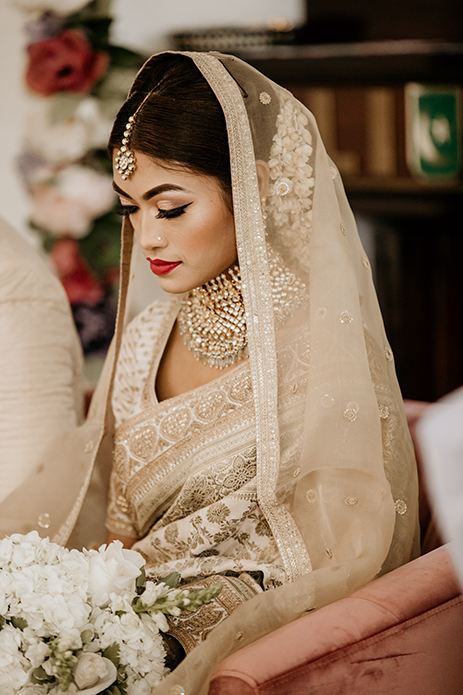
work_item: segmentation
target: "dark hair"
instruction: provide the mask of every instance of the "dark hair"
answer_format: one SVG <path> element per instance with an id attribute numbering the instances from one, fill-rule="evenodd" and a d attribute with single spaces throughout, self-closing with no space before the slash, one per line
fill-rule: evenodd
<path id="1" fill-rule="evenodd" d="M 192 60 L 186 56 L 174 54 L 164 54 L 154 57 L 143 67 L 134 82 L 130 94 L 118 113 L 110 136 L 108 148 L 111 155 L 114 149 L 120 148 L 126 124 L 149 93 L 149 95 L 136 115 L 130 138 L 130 148 L 158 160 L 171 163 L 174 167 L 180 165 L 202 174 L 216 177 L 231 204 L 231 182 L 229 150 L 225 118 L 216 96 Z"/>

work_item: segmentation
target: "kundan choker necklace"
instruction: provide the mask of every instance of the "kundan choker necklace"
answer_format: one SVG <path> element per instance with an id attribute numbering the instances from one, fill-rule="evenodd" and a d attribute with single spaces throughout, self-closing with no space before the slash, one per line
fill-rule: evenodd
<path id="1" fill-rule="evenodd" d="M 245 311 L 241 288 L 240 267 L 236 264 L 229 269 L 200 287 L 191 290 L 181 305 L 178 317 L 180 331 L 187 346 L 197 359 L 207 365 L 222 369 L 236 362 L 248 354 Z M 272 294 L 276 326 L 282 325 L 308 297 L 304 283 L 284 265 L 275 252 L 269 251 L 269 267 L 272 283 Z"/>

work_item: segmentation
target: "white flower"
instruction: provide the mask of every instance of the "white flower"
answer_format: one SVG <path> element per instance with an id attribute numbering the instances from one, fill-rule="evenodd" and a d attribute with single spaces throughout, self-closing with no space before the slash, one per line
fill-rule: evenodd
<path id="1" fill-rule="evenodd" d="M 85 237 L 91 229 L 93 220 L 107 212 L 112 208 L 115 197 L 110 176 L 98 173 L 90 168 L 78 165 L 72 165 L 60 171 L 54 177 L 50 170 L 45 169 L 39 171 L 32 192 L 32 201 L 31 218 L 34 223 L 58 237 L 68 235 L 78 238 Z"/>
<path id="2" fill-rule="evenodd" d="M 22 10 L 32 13 L 36 16 L 41 16 L 44 12 L 51 11 L 61 16 L 66 16 L 76 12 L 88 4 L 90 0 L 16 0 L 17 3 Z"/>
<path id="3" fill-rule="evenodd" d="M 34 639 L 26 649 L 25 654 L 26 658 L 30 661 L 32 668 L 36 668 L 41 665 L 46 657 L 50 655 L 50 650 L 48 644 L 43 641 L 39 639 Z"/>
<path id="4" fill-rule="evenodd" d="M 173 593 L 172 588 L 163 582 L 155 583 L 151 581 L 147 581 L 145 586 L 145 590 L 141 596 L 141 600 L 144 605 L 149 607 L 155 603 L 157 599 L 165 596 L 171 592 Z"/>
<path id="5" fill-rule="evenodd" d="M 86 652 L 81 654 L 74 670 L 74 679 L 79 690 L 89 689 L 97 685 L 100 689 L 94 692 L 101 692 L 116 680 L 117 673 L 117 669 L 111 661 L 97 654 Z"/>
<path id="6" fill-rule="evenodd" d="M 30 149 L 54 166 L 60 166 L 74 162 L 80 159 L 90 150 L 94 148 L 105 148 L 111 128 L 111 122 L 102 115 L 99 105 L 98 100 L 93 97 L 87 97 L 79 101 L 72 115 L 65 119 L 58 122 L 54 121 L 52 113 L 53 99 L 38 97 L 32 99 L 26 119 L 26 142 Z"/>
<path id="7" fill-rule="evenodd" d="M 89 563 L 89 590 L 92 596 L 94 604 L 103 607 L 109 603 L 109 597 L 111 593 L 121 594 L 125 592 L 135 592 L 136 580 L 139 575 L 144 564 L 144 559 L 138 552 L 124 549 L 120 541 L 115 541 L 107 546 L 102 545 L 98 551 L 87 551 Z"/>

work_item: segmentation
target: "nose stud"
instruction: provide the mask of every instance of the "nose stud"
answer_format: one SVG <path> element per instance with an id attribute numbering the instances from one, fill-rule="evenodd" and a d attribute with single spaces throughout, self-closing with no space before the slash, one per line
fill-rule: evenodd
<path id="1" fill-rule="evenodd" d="M 161 237 L 157 237 L 157 240 L 160 241 L 162 240 Z"/>

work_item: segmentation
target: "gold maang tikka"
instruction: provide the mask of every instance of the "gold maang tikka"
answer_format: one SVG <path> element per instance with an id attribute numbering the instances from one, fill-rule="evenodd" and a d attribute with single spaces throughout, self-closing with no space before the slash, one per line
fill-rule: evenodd
<path id="1" fill-rule="evenodd" d="M 117 151 L 115 159 L 115 168 L 120 175 L 125 180 L 132 174 L 136 166 L 135 158 L 133 153 L 130 148 L 130 137 L 134 122 L 134 116 L 131 115 L 126 125 L 120 149 Z"/>
<path id="2" fill-rule="evenodd" d="M 115 159 L 115 168 L 124 180 L 130 177 L 135 170 L 136 166 L 136 162 L 134 154 L 130 146 L 130 139 L 135 122 L 136 117 L 138 113 L 155 89 L 159 87 L 160 83 L 148 93 L 137 108 L 132 116 L 130 116 L 126 125 L 120 149 L 117 151 Z"/>

